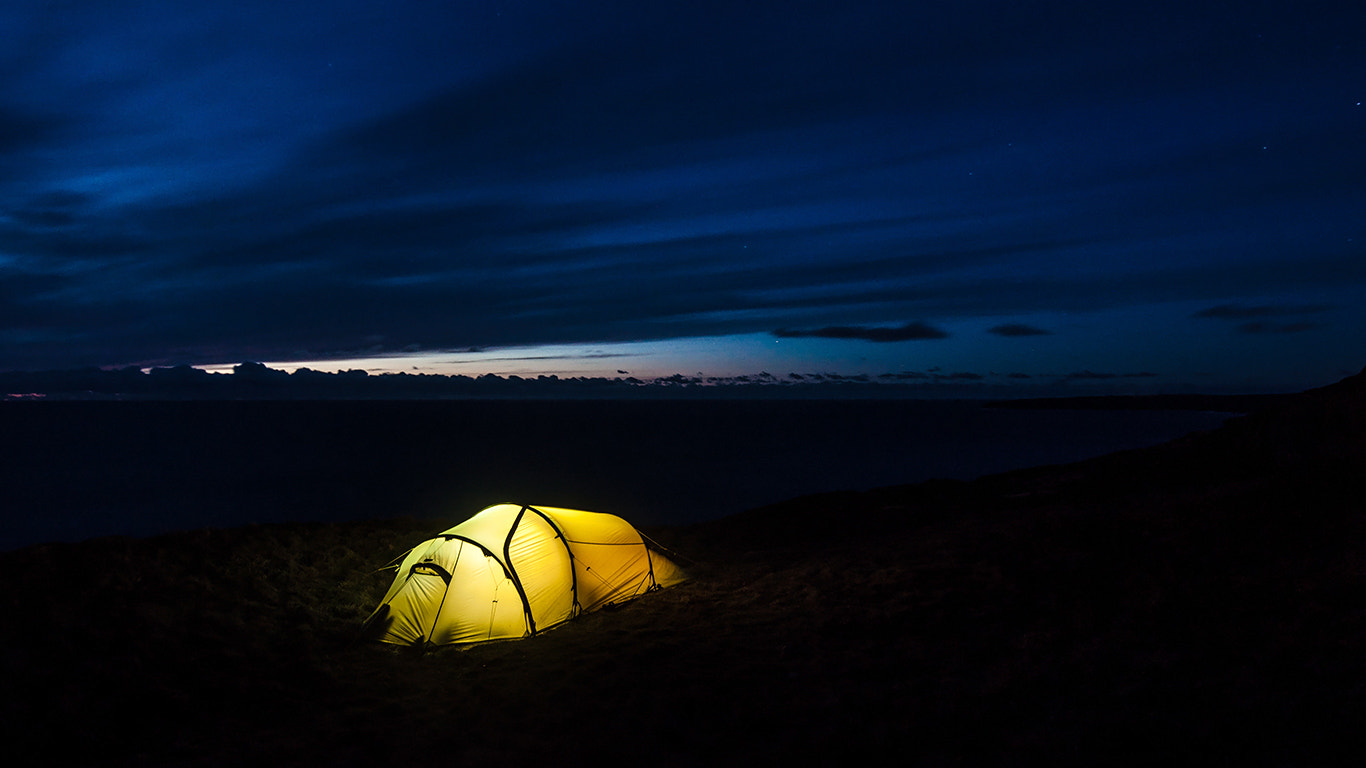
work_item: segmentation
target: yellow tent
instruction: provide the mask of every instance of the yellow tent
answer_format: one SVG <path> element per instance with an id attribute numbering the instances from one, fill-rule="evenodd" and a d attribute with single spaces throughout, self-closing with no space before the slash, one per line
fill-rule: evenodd
<path id="1" fill-rule="evenodd" d="M 541 506 L 497 504 L 410 550 L 400 564 L 394 582 L 367 623 L 384 642 L 407 645 L 464 643 L 531 636 L 589 611 L 683 581 L 687 577 L 677 565 L 646 544 L 644 537 L 624 520 L 613 515 Z"/>

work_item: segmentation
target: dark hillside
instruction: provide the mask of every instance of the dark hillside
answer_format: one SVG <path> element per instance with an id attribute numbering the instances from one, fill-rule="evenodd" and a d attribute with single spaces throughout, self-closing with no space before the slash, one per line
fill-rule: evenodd
<path id="1" fill-rule="evenodd" d="M 1328 764 L 1365 755 L 1361 724 L 1366 708 L 1366 518 L 1361 501 L 1366 467 L 1366 376 L 1360 375 L 1164 446 L 978 479 L 798 498 L 708 523 L 649 532 L 690 559 L 694 581 L 526 640 L 417 654 L 363 642 L 355 632 L 389 580 L 375 569 L 449 521 L 392 521 L 260 526 L 26 549 L 0 555 L 7 619 L 0 631 L 7 693 L 2 716 L 13 755 L 60 746 L 62 762 L 141 765 L 364 764 L 439 750 L 453 761 L 582 764 L 649 756 L 665 765 L 875 757 L 894 751 L 910 764 L 1150 764 L 1179 757 L 1237 764 Z"/>

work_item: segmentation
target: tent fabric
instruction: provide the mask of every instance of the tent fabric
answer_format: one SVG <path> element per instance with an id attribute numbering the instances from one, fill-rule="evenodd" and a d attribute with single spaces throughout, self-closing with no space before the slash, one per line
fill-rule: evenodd
<path id="1" fill-rule="evenodd" d="M 406 645 L 436 645 L 519 638 L 536 634 L 584 613 L 686 580 L 681 568 L 648 544 L 642 535 L 626 521 L 613 515 L 553 507 L 499 503 L 410 550 L 401 561 L 394 581 L 368 622 L 384 642 Z"/>

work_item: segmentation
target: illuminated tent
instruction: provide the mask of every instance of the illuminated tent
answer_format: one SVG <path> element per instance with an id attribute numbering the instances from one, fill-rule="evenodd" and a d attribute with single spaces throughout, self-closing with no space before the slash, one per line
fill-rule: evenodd
<path id="1" fill-rule="evenodd" d="M 683 581 L 687 576 L 627 522 L 613 515 L 549 507 L 502 504 L 493 506 L 410 550 L 398 567 L 396 578 L 367 624 L 383 642 L 407 645 L 468 643 L 531 636 L 584 613 Z"/>

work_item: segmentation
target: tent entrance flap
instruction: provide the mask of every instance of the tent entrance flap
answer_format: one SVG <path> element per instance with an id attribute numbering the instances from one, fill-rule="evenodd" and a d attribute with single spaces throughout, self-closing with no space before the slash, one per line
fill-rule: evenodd
<path id="1" fill-rule="evenodd" d="M 440 577 L 448 584 L 451 580 L 451 574 L 443 568 L 433 563 L 424 562 L 416 564 L 412 567 L 412 574 L 432 575 Z"/>

